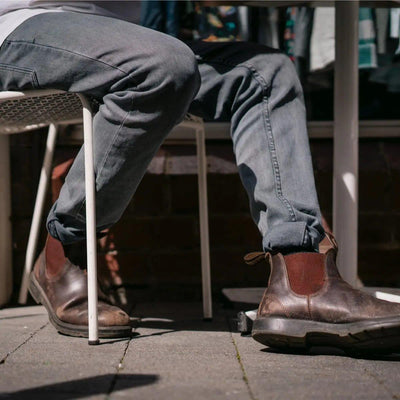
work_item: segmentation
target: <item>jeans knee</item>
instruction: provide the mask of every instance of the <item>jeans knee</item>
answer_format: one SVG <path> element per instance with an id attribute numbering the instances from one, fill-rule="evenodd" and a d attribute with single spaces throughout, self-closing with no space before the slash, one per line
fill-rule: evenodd
<path id="1" fill-rule="evenodd" d="M 197 61 L 193 52 L 183 42 L 175 41 L 173 46 L 165 48 L 161 55 L 161 71 L 164 76 L 163 83 L 172 90 L 173 94 L 192 99 L 198 91 L 200 84 L 200 75 L 198 70 Z"/>
<path id="2" fill-rule="evenodd" d="M 183 42 L 171 37 L 166 37 L 163 41 L 153 48 L 151 56 L 149 60 L 149 73 L 146 79 L 149 84 L 161 94 L 169 97 L 174 96 L 170 101 L 174 101 L 178 106 L 182 102 L 189 102 L 193 99 L 199 88 L 200 84 L 200 76 L 195 55 Z"/>
<path id="3" fill-rule="evenodd" d="M 251 70 L 256 72 L 266 87 L 270 87 L 277 83 L 280 85 L 289 86 L 298 86 L 298 78 L 296 70 L 290 58 L 282 52 L 278 50 L 259 45 L 255 49 L 252 45 L 252 53 L 246 61 L 245 65 L 249 66 Z"/>

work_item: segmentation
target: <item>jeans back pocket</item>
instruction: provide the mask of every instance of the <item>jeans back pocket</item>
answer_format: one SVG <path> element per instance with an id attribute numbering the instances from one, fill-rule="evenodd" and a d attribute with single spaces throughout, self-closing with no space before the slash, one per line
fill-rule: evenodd
<path id="1" fill-rule="evenodd" d="M 0 90 L 4 91 L 7 90 L 25 90 L 38 88 L 38 83 L 35 71 L 28 69 L 0 63 Z"/>

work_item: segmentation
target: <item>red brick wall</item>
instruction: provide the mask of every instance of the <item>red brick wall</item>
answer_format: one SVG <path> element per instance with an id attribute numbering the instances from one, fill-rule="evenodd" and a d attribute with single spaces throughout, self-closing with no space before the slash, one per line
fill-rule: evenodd
<path id="1" fill-rule="evenodd" d="M 152 296 L 166 296 L 170 298 L 200 298 L 200 268 L 196 162 L 193 146 L 165 146 L 153 161 L 134 198 L 121 220 L 113 230 L 123 282 L 135 286 L 140 293 Z M 400 161 L 400 140 L 383 140 L 362 140 L 360 144 L 360 243 L 359 262 L 360 276 L 366 285 L 400 286 Z M 246 286 L 262 286 L 266 284 L 267 274 L 265 266 L 248 267 L 241 260 L 246 252 L 260 249 L 260 237 L 249 215 L 247 197 L 236 172 L 230 142 L 210 142 L 207 146 L 209 169 L 208 182 L 210 221 L 211 258 L 213 287 L 216 293 L 223 287 Z M 34 198 L 33 192 L 36 187 L 40 166 L 43 135 L 16 135 L 11 139 L 13 245 L 15 290 L 19 285 Z M 332 140 L 313 140 L 311 144 L 318 194 L 324 215 L 331 221 L 332 203 Z M 59 146 L 57 161 L 62 161 L 76 150 L 70 146 Z M 42 247 L 45 235 L 43 230 L 41 241 Z"/>

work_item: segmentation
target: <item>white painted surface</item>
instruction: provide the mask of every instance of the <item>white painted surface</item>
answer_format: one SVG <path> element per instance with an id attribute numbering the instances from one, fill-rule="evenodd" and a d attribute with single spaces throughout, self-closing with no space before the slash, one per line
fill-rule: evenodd
<path id="1" fill-rule="evenodd" d="M 357 280 L 358 200 L 358 69 L 358 1 L 336 2 L 336 50 L 335 73 L 334 124 L 334 166 L 333 189 L 333 230 L 339 246 L 338 260 L 338 267 L 344 279 L 355 286 Z"/>

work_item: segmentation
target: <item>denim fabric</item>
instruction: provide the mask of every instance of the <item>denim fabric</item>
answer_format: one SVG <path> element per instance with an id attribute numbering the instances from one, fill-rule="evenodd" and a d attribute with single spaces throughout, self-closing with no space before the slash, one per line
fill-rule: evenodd
<path id="1" fill-rule="evenodd" d="M 49 13 L 33 17 L 25 22 L 7 38 L 0 50 L 0 89 L 56 88 L 74 92 L 81 92 L 98 100 L 101 105 L 94 119 L 97 216 L 98 232 L 109 227 L 118 221 L 134 193 L 153 156 L 173 126 L 180 122 L 188 110 L 208 120 L 231 121 L 233 146 L 241 178 L 249 196 L 252 215 L 263 237 L 263 246 L 266 251 L 317 250 L 323 231 L 315 188 L 308 142 L 302 91 L 293 66 L 287 57 L 275 50 L 254 44 L 192 42 L 187 46 L 174 38 L 130 23 L 106 17 L 75 13 Z M 67 177 L 59 198 L 52 208 L 48 218 L 49 233 L 64 243 L 70 243 L 84 238 L 85 223 L 83 154 L 81 150 Z"/>
<path id="2" fill-rule="evenodd" d="M 141 3 L 141 9 L 140 24 L 145 27 L 166 33 L 174 37 L 177 37 L 179 33 L 179 22 L 178 1 L 156 0 L 143 0 Z"/>

